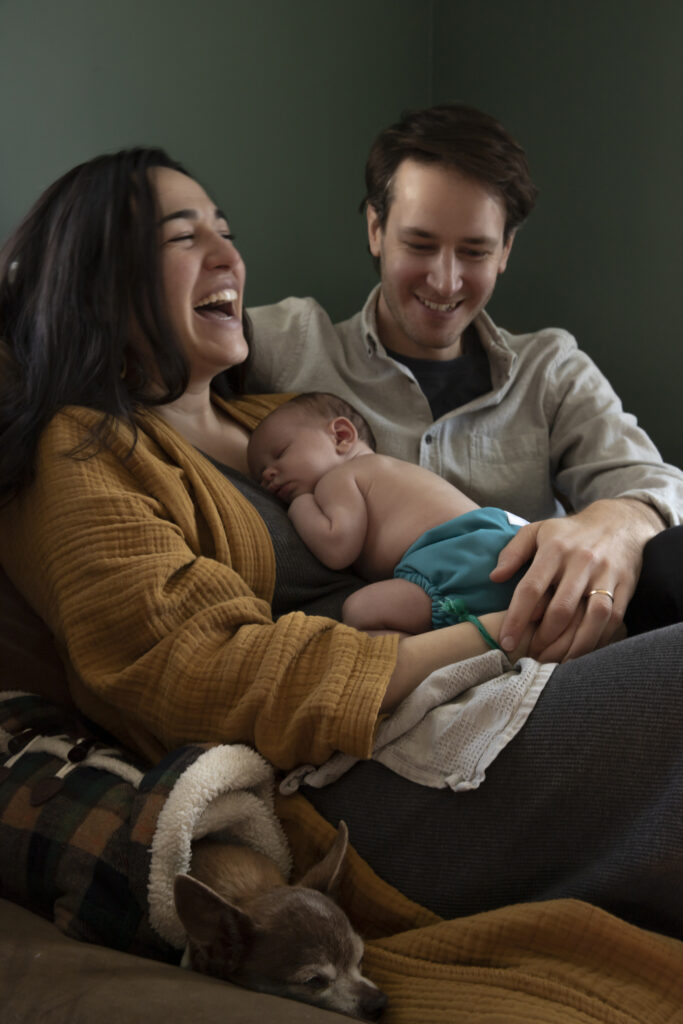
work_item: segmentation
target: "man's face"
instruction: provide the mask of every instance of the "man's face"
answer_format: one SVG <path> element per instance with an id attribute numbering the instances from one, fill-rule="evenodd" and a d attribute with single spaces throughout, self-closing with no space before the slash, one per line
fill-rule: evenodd
<path id="1" fill-rule="evenodd" d="M 384 230 L 380 226 L 374 208 L 368 207 L 367 215 L 369 244 L 372 254 L 380 259 L 381 289 L 377 312 L 380 339 L 389 348 L 403 355 L 444 361 L 460 355 L 462 333 L 491 298 L 499 273 L 505 270 L 513 236 L 504 244 L 505 209 L 502 199 L 473 180 L 439 164 L 424 164 L 407 159 L 400 164 L 394 177 L 392 201 Z"/>

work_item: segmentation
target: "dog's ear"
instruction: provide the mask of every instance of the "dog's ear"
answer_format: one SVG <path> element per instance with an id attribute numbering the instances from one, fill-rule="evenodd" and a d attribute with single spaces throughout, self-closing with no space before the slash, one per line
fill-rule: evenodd
<path id="1" fill-rule="evenodd" d="M 328 895 L 334 897 L 338 891 L 340 871 L 348 845 L 348 830 L 344 821 L 340 821 L 334 842 L 330 849 L 321 861 L 309 869 L 299 881 L 297 885 L 315 889 Z"/>
<path id="2" fill-rule="evenodd" d="M 209 886 L 186 874 L 180 874 L 175 877 L 174 888 L 175 909 L 181 922 L 198 955 L 193 966 L 205 973 L 227 978 L 237 970 L 251 942 L 254 930 L 250 916 L 225 900 Z"/>

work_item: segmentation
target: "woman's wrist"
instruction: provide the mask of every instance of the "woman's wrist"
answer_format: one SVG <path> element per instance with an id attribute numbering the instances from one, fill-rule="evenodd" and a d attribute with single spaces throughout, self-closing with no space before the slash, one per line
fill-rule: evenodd
<path id="1" fill-rule="evenodd" d="M 392 711 L 434 670 L 457 661 L 466 660 L 486 652 L 490 648 L 477 628 L 468 621 L 429 632 L 401 638 L 399 642 L 397 660 L 380 708 L 381 712 Z M 503 612 L 481 617 L 486 629 L 496 638 L 502 621 Z"/>
<path id="2" fill-rule="evenodd" d="M 379 711 L 385 713 L 394 709 L 434 670 L 456 662 L 478 656 L 492 649 L 479 629 L 471 622 L 466 621 L 452 626 L 412 636 L 402 637 L 399 642 L 397 660 Z M 479 615 L 479 621 L 487 633 L 497 642 L 505 611 Z M 525 655 L 529 647 L 534 627 L 529 626 L 514 651 L 507 655 L 511 663 Z"/>

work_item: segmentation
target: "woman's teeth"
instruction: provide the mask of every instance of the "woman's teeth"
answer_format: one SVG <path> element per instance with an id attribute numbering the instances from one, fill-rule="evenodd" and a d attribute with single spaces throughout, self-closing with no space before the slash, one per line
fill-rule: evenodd
<path id="1" fill-rule="evenodd" d="M 226 289 L 215 292 L 204 298 L 194 308 L 199 309 L 209 305 L 221 304 L 235 301 L 238 296 L 237 292 L 233 289 Z"/>

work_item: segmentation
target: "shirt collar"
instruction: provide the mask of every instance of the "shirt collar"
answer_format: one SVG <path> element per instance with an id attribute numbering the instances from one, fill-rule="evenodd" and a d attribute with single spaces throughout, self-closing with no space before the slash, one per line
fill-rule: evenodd
<path id="1" fill-rule="evenodd" d="M 384 348 L 379 339 L 377 327 L 377 303 L 381 287 L 378 283 L 371 291 L 361 312 L 361 332 L 367 346 L 368 354 L 371 355 L 377 354 L 378 350 L 384 353 Z"/>

